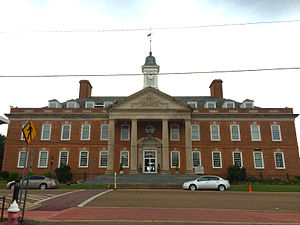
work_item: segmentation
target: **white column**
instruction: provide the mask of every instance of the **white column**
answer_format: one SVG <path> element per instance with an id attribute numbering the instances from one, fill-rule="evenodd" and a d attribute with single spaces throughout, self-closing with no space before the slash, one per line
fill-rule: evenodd
<path id="1" fill-rule="evenodd" d="M 167 174 L 171 173 L 170 172 L 169 161 L 169 145 L 168 124 L 168 120 L 163 120 L 162 123 L 162 173 Z"/>
<path id="2" fill-rule="evenodd" d="M 132 174 L 136 174 L 138 173 L 137 168 L 137 120 L 132 120 L 131 123 L 131 162 L 130 173 Z"/>
<path id="3" fill-rule="evenodd" d="M 107 168 L 106 173 L 111 174 L 114 172 L 114 151 L 115 133 L 115 120 L 110 120 L 109 123 L 109 130 L 108 143 L 108 147 L 107 164 Z"/>
<path id="4" fill-rule="evenodd" d="M 191 174 L 193 173 L 192 160 L 192 147 L 191 130 L 191 121 L 189 120 L 185 120 L 185 143 L 186 161 L 186 172 L 187 174 Z"/>

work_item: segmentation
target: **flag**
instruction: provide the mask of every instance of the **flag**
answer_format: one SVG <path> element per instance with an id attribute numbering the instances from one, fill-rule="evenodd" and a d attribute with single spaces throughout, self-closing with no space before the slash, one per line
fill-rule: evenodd
<path id="1" fill-rule="evenodd" d="M 151 33 L 150 33 L 146 36 L 149 37 L 151 36 Z"/>

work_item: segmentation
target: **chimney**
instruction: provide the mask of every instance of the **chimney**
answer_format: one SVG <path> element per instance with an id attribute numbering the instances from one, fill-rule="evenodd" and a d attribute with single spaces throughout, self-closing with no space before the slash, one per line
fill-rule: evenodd
<path id="1" fill-rule="evenodd" d="M 91 96 L 92 86 L 88 80 L 82 80 L 79 82 L 80 84 L 79 98 L 86 98 Z"/>
<path id="2" fill-rule="evenodd" d="M 213 80 L 210 86 L 210 88 L 211 96 L 217 98 L 223 98 L 223 94 L 222 85 L 223 81 L 220 79 L 216 79 L 214 80 Z"/>

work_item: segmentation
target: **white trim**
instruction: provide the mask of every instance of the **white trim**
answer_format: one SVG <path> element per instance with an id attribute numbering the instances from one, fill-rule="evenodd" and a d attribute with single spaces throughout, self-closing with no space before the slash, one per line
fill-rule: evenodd
<path id="1" fill-rule="evenodd" d="M 68 165 L 69 155 L 69 151 L 63 150 L 59 152 L 59 156 L 58 167 L 62 166 L 60 165 L 61 163 L 61 153 L 63 152 L 67 152 L 67 160 L 66 165 Z"/>
<path id="2" fill-rule="evenodd" d="M 109 125 L 107 124 L 103 124 L 101 125 L 100 140 L 106 140 L 104 141 L 108 140 L 109 134 Z M 103 127 L 106 126 L 107 128 L 107 138 L 102 138 L 103 134 Z"/>
<path id="3" fill-rule="evenodd" d="M 81 168 L 88 168 L 89 162 L 89 151 L 83 150 L 79 152 L 79 162 L 78 167 Z M 87 154 L 87 165 L 81 165 L 81 157 L 83 152 L 86 152 Z"/>
<path id="4" fill-rule="evenodd" d="M 240 130 L 239 125 L 235 124 L 231 124 L 230 127 L 231 141 L 241 141 L 240 132 Z M 233 139 L 232 127 L 234 127 L 235 125 L 238 129 L 238 139 Z"/>
<path id="5" fill-rule="evenodd" d="M 24 150 L 21 151 L 19 151 L 18 160 L 17 168 L 24 168 L 24 165 L 20 165 L 20 157 L 22 152 L 24 152 L 25 153 L 26 157 L 25 162 L 26 160 L 25 164 L 26 162 L 25 168 L 27 168 L 28 154 L 28 152 L 26 156 L 26 153 L 26 151 Z"/>
<path id="6" fill-rule="evenodd" d="M 272 141 L 282 141 L 281 130 L 280 125 L 274 124 L 272 125 L 271 126 L 271 131 L 272 137 Z M 279 135 L 279 140 L 274 140 L 273 129 L 273 127 L 278 127 Z"/>
<path id="7" fill-rule="evenodd" d="M 130 125 L 128 124 L 124 124 L 122 125 L 121 126 L 121 130 L 120 139 L 123 141 L 129 141 L 130 139 Z M 128 127 L 128 131 L 127 134 L 128 138 L 126 139 L 124 138 L 123 140 L 123 134 L 122 136 L 123 131 L 123 127 Z"/>
<path id="8" fill-rule="evenodd" d="M 122 168 L 129 168 L 130 163 L 130 159 L 129 156 L 130 158 L 129 151 L 120 151 L 120 163 L 122 163 L 122 155 L 123 152 L 127 152 L 128 158 L 128 166 L 125 166 L 122 164 Z"/>
<path id="9" fill-rule="evenodd" d="M 240 154 L 241 164 L 240 168 L 244 167 L 243 166 L 243 161 L 242 152 L 238 151 L 233 151 L 232 153 L 233 165 L 235 165 L 235 162 L 234 153 L 239 153 Z"/>
<path id="10" fill-rule="evenodd" d="M 213 151 L 212 154 L 212 167 L 215 168 L 222 168 L 222 155 L 220 151 Z M 220 159 L 220 167 L 215 167 L 214 164 L 214 160 L 213 153 L 219 153 Z"/>
<path id="11" fill-rule="evenodd" d="M 222 108 L 226 108 L 233 109 L 235 108 L 235 102 L 233 101 L 225 101 L 222 106 Z M 234 106 L 232 108 L 227 106 L 229 105 L 227 104 L 231 104 Z"/>
<path id="12" fill-rule="evenodd" d="M 278 169 L 286 169 L 285 164 L 284 153 L 282 152 L 274 152 L 274 156 L 275 168 Z M 283 167 L 277 167 L 276 162 L 276 154 L 281 154 L 282 155 L 282 159 Z"/>
<path id="13" fill-rule="evenodd" d="M 69 124 L 64 124 L 62 125 L 61 134 L 61 140 L 65 141 L 70 140 L 71 134 L 71 125 Z M 67 139 L 63 139 L 63 129 L 65 126 L 69 126 L 69 136 L 68 134 L 69 138 Z"/>
<path id="14" fill-rule="evenodd" d="M 38 166 L 38 168 L 47 168 L 48 164 L 48 158 L 49 154 L 48 151 L 39 151 Z M 40 164 L 41 158 L 41 154 L 42 152 L 46 152 L 47 153 L 46 162 L 46 166 L 41 166 Z"/>
<path id="15" fill-rule="evenodd" d="M 91 126 L 90 124 L 83 124 L 81 127 L 81 140 L 85 140 L 83 141 L 87 140 L 90 140 Z M 88 131 L 89 129 L 88 138 L 87 139 L 83 139 L 83 128 L 84 126 L 88 126 L 89 127 Z"/>
<path id="16" fill-rule="evenodd" d="M 51 138 L 51 128 L 52 128 L 51 124 L 43 124 L 42 127 L 41 140 L 50 140 Z M 49 126 L 50 127 L 49 132 L 49 138 L 44 138 L 43 135 L 44 137 L 43 133 L 44 135 L 44 130 L 45 126 Z"/>
<path id="17" fill-rule="evenodd" d="M 177 167 L 175 166 L 173 166 L 173 162 L 172 158 L 173 160 L 172 155 L 174 153 L 178 153 L 178 167 L 176 168 L 179 168 L 180 168 L 180 152 L 178 151 L 171 151 L 171 168 L 175 168 Z"/>
<path id="18" fill-rule="evenodd" d="M 107 158 L 108 154 L 108 151 L 100 151 L 99 154 L 99 168 L 107 168 L 107 164 L 108 162 Z M 100 154 L 105 152 L 106 154 L 106 166 L 102 166 L 101 163 L 101 155 L 103 154 Z"/>
<path id="19" fill-rule="evenodd" d="M 193 168 L 195 168 L 194 163 L 194 156 L 193 158 L 194 154 L 194 153 L 198 153 L 199 155 L 199 166 L 201 166 L 202 165 L 201 160 L 201 152 L 199 151 L 192 151 L 192 162 Z"/>
<path id="20" fill-rule="evenodd" d="M 191 127 L 191 137 L 192 141 L 199 141 L 200 139 L 200 126 L 197 124 L 192 124 Z M 193 135 L 193 127 L 197 127 L 197 130 L 198 138 L 195 138 L 194 140 Z"/>
<path id="21" fill-rule="evenodd" d="M 210 127 L 210 131 L 211 141 L 220 141 L 220 132 L 219 125 L 217 124 L 211 124 Z M 212 127 L 215 126 L 219 129 L 217 130 L 218 132 L 218 138 L 217 139 L 213 139 L 212 131 Z"/>
<path id="22" fill-rule="evenodd" d="M 79 104 L 75 101 L 74 100 L 72 101 L 68 101 L 67 104 L 66 108 L 79 108 Z"/>
<path id="23" fill-rule="evenodd" d="M 254 167 L 256 169 L 264 169 L 264 163 L 263 152 L 255 151 L 253 153 Z M 257 167 L 255 163 L 255 153 L 259 153 L 261 156 L 262 163 L 262 167 Z"/>
<path id="24" fill-rule="evenodd" d="M 261 141 L 261 138 L 260 125 L 256 124 L 251 124 L 253 125 L 250 125 L 251 139 L 253 141 Z M 255 126 L 259 127 L 258 128 L 259 139 L 253 139 L 253 127 Z"/>
<path id="25" fill-rule="evenodd" d="M 170 140 L 175 141 L 179 141 L 180 139 L 180 128 L 178 124 L 174 124 L 170 125 Z M 173 130 L 178 130 L 178 138 L 173 138 L 173 134 L 172 136 Z"/>
<path id="26" fill-rule="evenodd" d="M 240 106 L 240 108 L 248 108 L 246 109 L 254 108 L 254 102 L 251 100 L 244 100 Z M 246 106 L 248 105 L 246 104 L 251 104 L 251 107 L 250 108 Z"/>

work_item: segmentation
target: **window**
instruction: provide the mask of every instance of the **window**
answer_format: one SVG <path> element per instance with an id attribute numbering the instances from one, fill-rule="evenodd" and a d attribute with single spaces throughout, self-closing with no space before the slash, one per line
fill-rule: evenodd
<path id="1" fill-rule="evenodd" d="M 105 124 L 101 125 L 101 140 L 108 140 L 109 125 Z"/>
<path id="2" fill-rule="evenodd" d="M 59 157 L 59 167 L 63 166 L 68 165 L 68 156 L 69 152 L 67 151 L 61 151 Z"/>
<path id="3" fill-rule="evenodd" d="M 48 156 L 48 151 L 40 151 L 39 153 L 39 157 L 38 168 L 47 168 Z"/>
<path id="4" fill-rule="evenodd" d="M 240 141 L 240 136 L 239 125 L 230 125 L 231 137 L 231 141 Z"/>
<path id="5" fill-rule="evenodd" d="M 24 124 L 23 126 L 22 124 L 21 136 L 21 140 L 25 140 L 25 137 L 23 131 L 22 131 L 24 127 L 26 124 Z"/>
<path id="6" fill-rule="evenodd" d="M 69 101 L 68 103 L 67 101 L 67 108 L 78 108 L 78 106 L 77 102 L 73 101 Z"/>
<path id="7" fill-rule="evenodd" d="M 49 101 L 48 104 L 48 108 L 60 108 L 63 106 L 56 100 L 51 100 L 53 101 Z"/>
<path id="8" fill-rule="evenodd" d="M 42 135 L 41 140 L 50 140 L 51 132 L 51 125 L 49 124 L 44 124 L 42 127 Z"/>
<path id="9" fill-rule="evenodd" d="M 216 108 L 216 103 L 214 102 L 206 102 L 205 104 L 205 108 L 210 108 L 208 109 Z"/>
<path id="10" fill-rule="evenodd" d="M 199 125 L 193 124 L 191 127 L 191 134 L 192 140 L 200 140 L 200 134 Z"/>
<path id="11" fill-rule="evenodd" d="M 179 125 L 171 125 L 171 132 L 170 130 L 171 136 L 171 140 L 180 140 L 179 133 Z"/>
<path id="12" fill-rule="evenodd" d="M 130 135 L 129 137 L 130 128 L 129 130 L 129 125 L 122 125 L 121 128 L 121 140 L 129 140 L 129 139 Z"/>
<path id="13" fill-rule="evenodd" d="M 84 167 L 84 168 L 88 167 L 88 160 L 89 152 L 87 151 L 80 151 L 79 166 L 80 167 Z"/>
<path id="14" fill-rule="evenodd" d="M 252 141 L 261 141 L 260 128 L 260 126 L 258 125 L 251 125 L 251 135 Z"/>
<path id="15" fill-rule="evenodd" d="M 278 125 L 271 125 L 272 136 L 272 140 L 275 141 L 281 141 L 281 135 L 280 126 Z"/>
<path id="16" fill-rule="evenodd" d="M 171 151 L 171 168 L 180 168 L 180 155 L 179 151 Z"/>
<path id="17" fill-rule="evenodd" d="M 276 169 L 285 169 L 284 155 L 283 152 L 276 152 L 274 153 L 275 159 L 275 163 Z"/>
<path id="18" fill-rule="evenodd" d="M 213 141 L 220 141 L 219 126 L 220 125 L 210 125 L 211 139 Z"/>
<path id="19" fill-rule="evenodd" d="M 226 108 L 235 108 L 234 102 L 227 102 L 226 104 Z"/>
<path id="20" fill-rule="evenodd" d="M 253 103 L 251 102 L 247 102 L 246 104 L 245 102 L 245 107 L 248 108 L 253 108 Z"/>
<path id="21" fill-rule="evenodd" d="M 104 101 L 104 107 L 106 108 L 113 104 L 113 101 Z"/>
<path id="22" fill-rule="evenodd" d="M 127 151 L 121 151 L 120 154 L 120 163 L 122 163 L 122 167 L 125 168 L 129 168 L 129 152 Z"/>
<path id="23" fill-rule="evenodd" d="M 253 108 L 253 101 L 251 100 L 245 100 L 245 102 L 244 100 L 240 106 L 241 108 L 245 108 L 250 109 L 248 108 Z"/>
<path id="24" fill-rule="evenodd" d="M 70 140 L 70 137 L 71 125 L 67 124 L 64 124 L 62 127 L 62 128 L 61 140 Z"/>
<path id="25" fill-rule="evenodd" d="M 192 102 L 187 102 L 188 105 L 193 108 L 197 108 L 197 102 L 194 102 L 190 101 Z"/>
<path id="26" fill-rule="evenodd" d="M 90 125 L 88 124 L 84 124 L 83 126 L 82 124 L 81 139 L 82 140 L 90 140 Z"/>
<path id="27" fill-rule="evenodd" d="M 86 101 L 85 104 L 85 108 L 94 108 L 94 104 L 96 104 L 92 101 Z"/>
<path id="28" fill-rule="evenodd" d="M 212 158 L 213 164 L 213 168 L 222 168 L 222 165 L 221 152 L 212 152 Z"/>
<path id="29" fill-rule="evenodd" d="M 263 153 L 261 152 L 255 152 L 253 153 L 254 159 L 254 168 L 257 169 L 263 169 L 264 167 L 263 157 Z"/>
<path id="30" fill-rule="evenodd" d="M 26 165 L 25 167 L 27 166 L 26 151 L 20 151 L 19 154 L 18 162 L 18 166 L 16 167 L 21 168 L 23 168 L 25 164 L 25 160 L 26 161 Z"/>
<path id="31" fill-rule="evenodd" d="M 199 151 L 193 151 L 192 154 L 193 163 L 193 167 L 196 167 L 201 165 L 201 155 Z"/>
<path id="32" fill-rule="evenodd" d="M 99 167 L 107 167 L 107 151 L 100 151 L 99 163 Z"/>
<path id="33" fill-rule="evenodd" d="M 236 151 L 234 152 L 233 153 L 233 165 L 239 166 L 240 168 L 243 167 L 242 157 L 242 153 L 237 151 Z"/>

